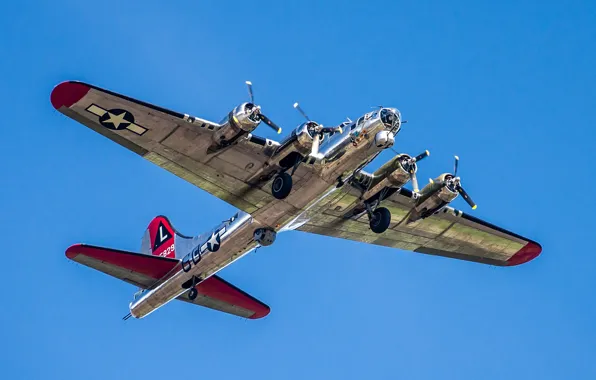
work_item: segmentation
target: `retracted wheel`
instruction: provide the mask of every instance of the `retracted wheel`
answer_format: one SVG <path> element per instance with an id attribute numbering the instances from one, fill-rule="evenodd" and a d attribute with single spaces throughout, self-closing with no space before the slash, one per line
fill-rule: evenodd
<path id="1" fill-rule="evenodd" d="M 188 294 L 188 298 L 193 301 L 197 298 L 198 292 L 196 288 L 194 287 L 193 287 L 189 290 Z"/>
<path id="2" fill-rule="evenodd" d="M 389 225 L 391 221 L 391 214 L 388 209 L 383 207 L 379 207 L 374 210 L 370 219 L 370 227 L 372 231 L 379 234 L 385 232 Z"/>
<path id="3" fill-rule="evenodd" d="M 272 194 L 275 198 L 280 199 L 284 199 L 288 196 L 292 189 L 292 177 L 288 173 L 284 172 L 275 177 L 272 184 Z"/>

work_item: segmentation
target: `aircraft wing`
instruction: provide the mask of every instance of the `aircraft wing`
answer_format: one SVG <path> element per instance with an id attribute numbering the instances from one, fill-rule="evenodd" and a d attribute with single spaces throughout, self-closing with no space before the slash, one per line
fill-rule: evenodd
<path id="1" fill-rule="evenodd" d="M 146 159 L 236 207 L 248 213 L 252 213 L 270 202 L 273 198 L 269 192 L 247 184 L 248 180 L 258 172 L 268 158 L 268 140 L 255 136 L 249 139 L 240 139 L 229 147 L 213 152 L 208 152 L 208 148 L 213 144 L 213 133 L 219 128 L 219 124 L 195 117 L 166 109 L 82 82 L 69 81 L 60 84 L 52 90 L 51 99 L 52 105 L 62 113 L 116 142 Z"/>
<path id="2" fill-rule="evenodd" d="M 297 228 L 298 230 L 416 252 L 499 266 L 511 266 L 524 263 L 538 256 L 542 249 L 538 243 L 450 207 L 445 208 L 437 214 L 410 224 L 405 223 L 408 212 L 414 205 L 411 191 L 404 189 L 395 192 L 382 202 L 382 206 L 391 210 L 392 218 L 390 226 L 384 233 L 376 234 L 370 230 L 367 213 L 352 215 L 352 210 L 358 203 L 358 196 L 349 190 L 340 191 L 322 208 L 305 218 L 306 223 Z"/>
<path id="3" fill-rule="evenodd" d="M 137 286 L 144 289 L 150 288 L 179 265 L 181 260 L 168 258 L 81 244 L 76 244 L 67 249 L 66 256 L 72 260 Z M 214 275 L 197 285 L 198 295 L 194 301 L 189 300 L 186 292 L 177 299 L 249 319 L 257 319 L 266 316 L 270 310 L 268 306 L 217 276 Z"/>

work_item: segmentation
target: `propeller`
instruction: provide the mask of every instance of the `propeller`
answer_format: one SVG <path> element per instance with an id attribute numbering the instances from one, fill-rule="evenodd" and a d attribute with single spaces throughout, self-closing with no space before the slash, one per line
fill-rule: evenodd
<path id="1" fill-rule="evenodd" d="M 247 86 L 250 99 L 250 103 L 257 109 L 254 112 L 254 116 L 259 120 L 263 122 L 274 130 L 279 134 L 281 133 L 282 129 L 272 121 L 265 115 L 260 111 L 260 106 L 256 106 L 254 103 L 254 95 L 251 81 L 245 81 Z"/>
<path id="2" fill-rule="evenodd" d="M 279 134 L 280 134 L 282 130 L 281 127 L 278 126 L 266 116 L 264 114 L 260 113 L 259 114 L 259 119 L 269 126 Z"/>
<path id="3" fill-rule="evenodd" d="M 247 81 L 245 82 L 248 88 L 249 98 L 250 96 L 250 102 L 254 104 L 254 96 L 252 87 L 252 83 L 251 81 Z"/>
<path id="4" fill-rule="evenodd" d="M 311 133 L 313 137 L 313 144 L 311 150 L 311 155 L 316 155 L 319 151 L 320 142 L 326 133 L 332 133 L 337 132 L 341 134 L 343 130 L 341 126 L 333 127 L 326 127 L 311 120 L 308 116 L 300 106 L 298 102 L 295 102 L 293 106 L 308 122 L 308 127 L 309 133 Z"/>
<path id="5" fill-rule="evenodd" d="M 406 171 L 408 171 L 413 188 L 414 192 L 419 192 L 418 182 L 416 175 L 416 162 L 420 161 L 430 155 L 430 151 L 426 150 L 418 155 L 412 158 L 407 158 L 402 161 L 402 165 Z"/>
<path id="6" fill-rule="evenodd" d="M 474 211 L 477 207 L 477 206 L 462 186 L 460 177 L 457 177 L 457 173 L 459 164 L 459 157 L 455 155 L 454 171 L 453 175 L 446 177 L 445 181 L 445 185 L 449 187 L 449 189 L 453 191 L 457 191 Z"/>
<path id="7" fill-rule="evenodd" d="M 297 111 L 301 113 L 306 120 L 310 122 L 311 120 L 300 106 L 298 102 L 295 102 L 293 106 Z"/>

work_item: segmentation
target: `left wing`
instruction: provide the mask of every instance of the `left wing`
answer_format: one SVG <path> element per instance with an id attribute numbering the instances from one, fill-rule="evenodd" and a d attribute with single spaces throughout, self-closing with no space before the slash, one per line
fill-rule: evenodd
<path id="1" fill-rule="evenodd" d="M 351 189 L 347 185 L 345 190 L 339 191 L 321 207 L 305 217 L 302 225 L 297 230 L 337 237 L 416 252 L 499 266 L 512 266 L 527 262 L 538 256 L 542 249 L 539 244 L 529 239 L 449 207 L 445 207 L 442 211 L 427 218 L 409 224 L 405 223 L 407 214 L 414 205 L 410 190 L 397 191 L 382 201 L 382 206 L 391 210 L 392 220 L 390 226 L 385 232 L 378 234 L 371 231 L 366 213 L 353 213 L 354 208 L 359 202 L 358 196 L 351 193 Z"/>
<path id="2" fill-rule="evenodd" d="M 269 192 L 261 190 L 262 182 L 260 187 L 248 185 L 250 178 L 257 175 L 269 156 L 268 140 L 254 136 L 249 139 L 243 138 L 226 148 L 213 152 L 207 150 L 214 144 L 213 135 L 221 126 L 213 122 L 173 111 L 85 83 L 73 81 L 60 83 L 51 93 L 51 105 L 64 114 L 189 182 L 248 213 L 252 213 L 270 202 L 273 198 Z"/>
<path id="3" fill-rule="evenodd" d="M 137 286 L 144 289 L 150 288 L 165 277 L 171 272 L 179 269 L 180 263 L 179 259 L 168 258 L 81 244 L 76 244 L 67 249 L 66 256 L 72 260 Z M 266 316 L 270 310 L 268 306 L 219 277 L 214 275 L 197 285 L 198 297 L 192 302 L 185 293 L 176 299 L 246 318 L 257 319 Z"/>

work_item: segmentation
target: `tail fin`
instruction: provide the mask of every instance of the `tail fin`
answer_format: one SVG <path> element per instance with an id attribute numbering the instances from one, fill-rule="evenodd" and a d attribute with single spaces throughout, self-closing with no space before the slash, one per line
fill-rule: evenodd
<path id="1" fill-rule="evenodd" d="M 182 248 L 180 243 L 187 243 L 181 245 L 185 246 L 188 244 L 188 240 L 192 240 L 192 238 L 184 236 L 175 230 L 166 216 L 156 216 L 149 224 L 143 236 L 141 244 L 141 252 L 145 254 L 170 258 L 175 258 L 178 256 L 183 256 L 187 252 L 181 252 L 177 253 L 176 251 Z"/>

